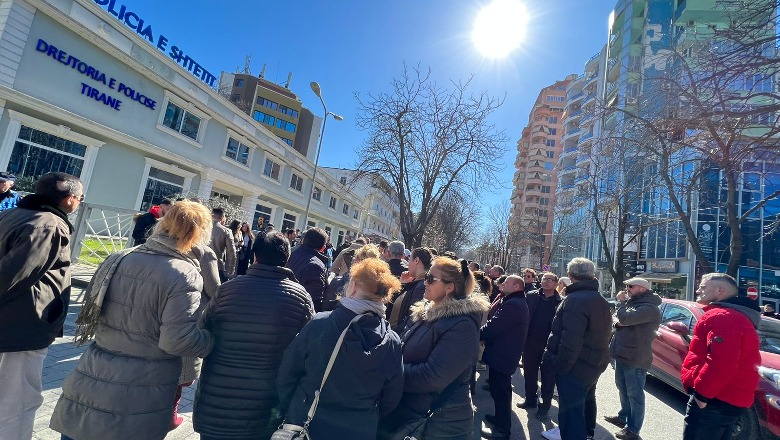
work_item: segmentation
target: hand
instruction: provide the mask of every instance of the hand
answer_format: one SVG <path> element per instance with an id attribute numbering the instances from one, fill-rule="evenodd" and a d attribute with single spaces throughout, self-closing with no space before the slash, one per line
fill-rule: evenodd
<path id="1" fill-rule="evenodd" d="M 406 284 L 410 282 L 414 281 L 414 278 L 410 275 L 408 271 L 404 271 L 400 276 L 400 281 L 402 284 Z"/>
<path id="2" fill-rule="evenodd" d="M 616 300 L 619 301 L 626 301 L 628 298 L 627 293 L 624 291 L 620 291 L 616 296 Z"/>
<path id="3" fill-rule="evenodd" d="M 707 405 L 707 403 L 699 400 L 695 397 L 694 398 L 694 399 L 696 403 L 700 409 L 704 409 Z"/>

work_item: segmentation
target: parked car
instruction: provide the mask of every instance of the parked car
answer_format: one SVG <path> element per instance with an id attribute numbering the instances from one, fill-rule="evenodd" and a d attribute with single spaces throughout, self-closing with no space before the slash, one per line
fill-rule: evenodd
<path id="1" fill-rule="evenodd" d="M 761 364 L 759 368 L 760 380 L 755 393 L 754 404 L 745 413 L 736 426 L 732 438 L 736 440 L 767 440 L 780 438 L 780 320 L 762 316 L 759 329 Z M 667 299 L 663 299 L 661 306 L 662 321 L 652 346 L 653 352 L 653 363 L 650 374 L 683 392 L 680 374 L 682 363 L 687 353 L 694 326 L 704 313 L 703 307 L 695 302 Z"/>

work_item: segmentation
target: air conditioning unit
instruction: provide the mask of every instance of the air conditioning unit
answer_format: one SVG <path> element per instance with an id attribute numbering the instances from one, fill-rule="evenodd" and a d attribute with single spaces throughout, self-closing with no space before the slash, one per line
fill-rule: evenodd
<path id="1" fill-rule="evenodd" d="M 633 97 L 627 97 L 626 100 L 627 104 L 636 104 L 637 102 L 637 98 Z"/>

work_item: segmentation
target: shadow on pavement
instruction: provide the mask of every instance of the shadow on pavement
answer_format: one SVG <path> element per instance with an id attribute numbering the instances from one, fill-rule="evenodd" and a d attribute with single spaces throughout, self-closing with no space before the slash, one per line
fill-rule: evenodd
<path id="1" fill-rule="evenodd" d="M 645 388 L 646 392 L 652 395 L 672 409 L 683 415 L 685 414 L 688 397 L 673 387 L 656 378 L 653 376 L 648 375 Z"/>

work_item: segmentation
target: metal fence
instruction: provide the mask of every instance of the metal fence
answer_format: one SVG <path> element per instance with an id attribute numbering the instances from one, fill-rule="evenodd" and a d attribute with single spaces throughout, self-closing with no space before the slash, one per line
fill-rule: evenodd
<path id="1" fill-rule="evenodd" d="M 127 247 L 128 243 L 132 243 L 131 235 L 134 225 L 134 217 L 139 211 L 96 204 L 82 203 L 77 212 L 74 224 L 73 243 L 71 257 L 72 261 L 95 266 L 99 265 L 110 254 L 121 250 Z"/>

